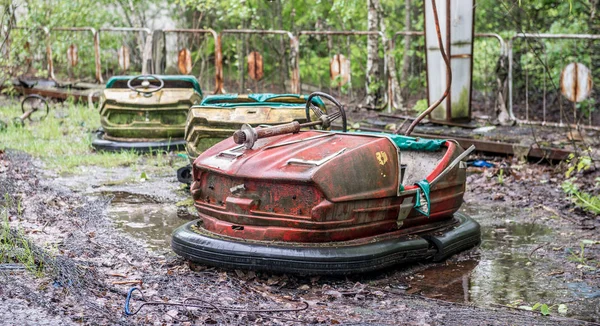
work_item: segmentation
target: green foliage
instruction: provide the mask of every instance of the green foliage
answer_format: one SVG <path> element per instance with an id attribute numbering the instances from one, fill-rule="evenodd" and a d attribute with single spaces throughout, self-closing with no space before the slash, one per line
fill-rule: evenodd
<path id="1" fill-rule="evenodd" d="M 10 148 L 26 152 L 37 158 L 41 158 L 51 168 L 56 169 L 60 172 L 72 172 L 83 171 L 82 166 L 94 165 L 108 167 L 131 165 L 139 160 L 139 156 L 133 152 L 126 151 L 115 153 L 94 153 L 91 148 L 92 132 L 99 127 L 99 116 L 84 106 L 67 103 L 63 106 L 53 105 L 49 114 L 42 122 L 26 122 L 24 126 L 17 125 L 10 123 L 0 134 L 0 149 Z M 9 120 L 22 114 L 18 102 L 14 103 L 0 108 L 0 118 Z"/>
<path id="2" fill-rule="evenodd" d="M 571 153 L 569 157 L 566 161 L 567 169 L 564 176 L 568 179 L 563 182 L 561 186 L 563 190 L 570 198 L 575 205 L 589 212 L 596 214 L 600 214 L 600 195 L 596 195 L 592 193 L 581 190 L 577 183 L 579 178 L 573 174 L 576 173 L 580 173 L 591 168 L 593 162 L 591 156 L 585 154 L 577 158 Z M 596 178 L 596 189 L 600 184 L 600 178 Z"/>
<path id="3" fill-rule="evenodd" d="M 564 315 L 568 312 L 568 308 L 566 304 L 550 305 L 545 303 L 537 302 L 532 306 L 526 305 L 522 305 L 523 301 L 522 300 L 518 300 L 508 305 L 510 307 L 518 308 L 523 310 L 532 311 L 539 311 L 539 313 L 545 316 L 549 316 L 556 307 L 558 314 Z"/>
<path id="4" fill-rule="evenodd" d="M 570 249 L 568 250 L 570 254 L 568 258 L 570 261 L 578 263 L 578 268 L 584 268 L 591 270 L 596 270 L 596 267 L 590 265 L 594 264 L 599 265 L 596 261 L 589 260 L 585 256 L 585 250 L 586 246 L 598 244 L 600 243 L 600 241 L 597 241 L 585 239 L 580 241 L 580 249 L 578 253 L 574 252 Z"/>
<path id="5" fill-rule="evenodd" d="M 412 109 L 417 112 L 420 113 L 424 112 L 428 107 L 428 103 L 427 99 L 421 99 L 417 101 L 415 105 Z"/>
<path id="6" fill-rule="evenodd" d="M 8 212 L 8 208 L 13 205 L 7 198 L 11 198 L 5 193 L 5 201 L 3 206 L 0 206 L 0 215 L 1 219 L 0 224 L 0 263 L 20 263 L 30 272 L 36 276 L 41 276 L 44 267 L 42 262 L 37 261 L 29 242 L 26 239 L 20 230 L 12 230 L 9 224 Z"/>
<path id="7" fill-rule="evenodd" d="M 504 183 L 504 169 L 499 169 L 497 176 L 497 181 L 499 185 L 503 185 Z"/>

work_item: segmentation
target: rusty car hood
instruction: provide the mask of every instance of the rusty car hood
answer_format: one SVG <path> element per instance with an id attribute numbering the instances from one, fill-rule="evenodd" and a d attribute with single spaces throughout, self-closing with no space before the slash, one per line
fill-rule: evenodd
<path id="1" fill-rule="evenodd" d="M 310 131 L 305 131 L 295 134 L 290 134 L 258 140 L 252 149 L 245 149 L 236 144 L 229 138 L 207 150 L 194 161 L 194 168 L 203 171 L 208 171 L 241 179 L 252 179 L 269 180 L 273 182 L 312 183 L 322 191 L 330 201 L 339 201 L 386 197 L 396 195 L 399 185 L 399 166 L 398 150 L 388 138 L 375 135 Z"/>

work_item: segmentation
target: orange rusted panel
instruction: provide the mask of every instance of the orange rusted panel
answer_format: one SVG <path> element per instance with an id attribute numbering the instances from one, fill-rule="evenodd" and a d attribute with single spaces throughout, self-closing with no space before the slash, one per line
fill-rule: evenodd
<path id="1" fill-rule="evenodd" d="M 342 86 L 346 84 L 350 81 L 351 77 L 350 72 L 350 62 L 344 55 L 340 54 L 335 54 L 330 61 L 330 75 L 332 83 L 336 86 Z"/>
<path id="2" fill-rule="evenodd" d="M 123 45 L 118 51 L 118 61 L 121 71 L 126 71 L 129 69 L 130 65 L 130 52 L 129 48 L 125 45 Z"/>
<path id="3" fill-rule="evenodd" d="M 562 70 L 560 82 L 561 86 L 561 92 L 570 102 L 580 102 L 586 99 L 591 93 L 593 83 L 590 69 L 580 63 L 570 63 Z"/>
<path id="4" fill-rule="evenodd" d="M 186 75 L 191 73 L 192 69 L 192 62 L 191 53 L 189 49 L 185 48 L 181 50 L 180 50 L 178 54 L 178 69 L 180 73 Z"/>
<path id="5" fill-rule="evenodd" d="M 248 69 L 248 73 L 251 79 L 258 81 L 262 79 L 264 74 L 263 69 L 263 58 L 260 53 L 256 51 L 251 51 L 247 57 Z"/>
<path id="6" fill-rule="evenodd" d="M 67 61 L 69 65 L 69 66 L 73 67 L 77 65 L 78 61 L 78 48 L 75 44 L 71 44 L 67 50 Z"/>

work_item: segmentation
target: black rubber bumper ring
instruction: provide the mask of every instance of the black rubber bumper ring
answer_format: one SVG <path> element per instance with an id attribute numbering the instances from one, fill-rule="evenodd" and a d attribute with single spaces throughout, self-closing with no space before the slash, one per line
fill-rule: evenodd
<path id="1" fill-rule="evenodd" d="M 171 245 L 174 252 L 188 260 L 202 264 L 234 269 L 247 269 L 300 274 L 341 275 L 370 272 L 392 266 L 426 260 L 444 258 L 459 250 L 463 250 L 478 243 L 480 238 L 479 224 L 466 215 L 456 213 L 455 217 L 461 223 L 445 233 L 450 237 L 444 238 L 444 234 L 431 236 L 445 244 L 443 255 L 437 246 L 432 245 L 432 240 L 419 236 L 403 237 L 358 245 L 344 245 L 343 243 L 329 244 L 322 246 L 308 246 L 296 243 L 288 245 L 253 242 L 221 237 L 207 232 L 195 232 L 197 220 L 184 224 L 173 232 Z M 452 247 L 454 243 L 460 244 Z"/>

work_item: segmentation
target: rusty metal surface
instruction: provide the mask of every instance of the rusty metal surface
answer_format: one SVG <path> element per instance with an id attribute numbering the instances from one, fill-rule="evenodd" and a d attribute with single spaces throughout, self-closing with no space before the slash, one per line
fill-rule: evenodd
<path id="1" fill-rule="evenodd" d="M 330 75 L 331 81 L 339 87 L 344 85 L 348 83 L 351 79 L 350 62 L 343 54 L 335 54 L 330 61 Z"/>
<path id="2" fill-rule="evenodd" d="M 471 116 L 471 109 L 470 102 L 472 90 L 472 61 L 474 30 L 473 24 L 475 4 L 474 0 L 458 2 L 446 0 L 448 1 L 438 1 L 438 6 L 432 1 L 424 1 L 426 57 L 427 73 L 428 102 L 431 106 L 440 98 L 446 98 L 431 112 L 430 117 L 437 120 L 469 120 Z M 452 72 L 446 71 L 445 65 L 451 65 Z M 441 39 L 439 44 L 435 33 L 440 33 Z M 441 53 L 440 49 L 446 51 L 447 56 Z M 448 79 L 448 73 L 451 77 L 451 81 L 443 81 Z"/>
<path id="3" fill-rule="evenodd" d="M 74 67 L 77 65 L 78 61 L 78 49 L 76 45 L 74 44 L 72 44 L 68 47 L 67 52 L 67 61 L 69 65 L 69 66 Z"/>
<path id="4" fill-rule="evenodd" d="M 263 65 L 263 58 L 261 54 L 257 51 L 252 51 L 247 55 L 248 73 L 250 78 L 256 81 L 260 81 L 264 76 Z"/>
<path id="5" fill-rule="evenodd" d="M 561 93 L 571 102 L 580 102 L 586 99 L 590 94 L 592 90 L 592 78 L 590 69 L 580 63 L 569 63 L 562 71 L 560 78 Z"/>
<path id="6" fill-rule="evenodd" d="M 435 139 L 444 138 L 456 140 L 464 148 L 469 148 L 472 144 L 476 146 L 477 151 L 490 153 L 498 155 L 516 155 L 523 146 L 516 144 L 503 141 L 484 140 L 480 139 L 462 137 L 458 137 L 455 135 L 449 135 L 441 133 L 434 133 L 430 134 L 421 132 L 413 132 L 411 136 L 429 139 Z M 560 161 L 565 159 L 571 154 L 577 154 L 573 151 L 558 148 L 548 147 L 539 148 L 531 146 L 526 149 L 527 157 L 537 159 L 544 159 Z M 361 126 L 360 129 L 364 131 L 387 133 L 391 133 L 391 131 L 385 130 L 378 128 L 367 127 Z M 333 124 L 334 129 L 339 130 L 342 126 Z"/>
<path id="7" fill-rule="evenodd" d="M 118 53 L 118 60 L 119 68 L 120 68 L 122 72 L 124 72 L 128 70 L 130 66 L 130 53 L 129 49 L 126 45 L 122 45 L 119 49 L 117 53 Z"/>
<path id="8" fill-rule="evenodd" d="M 26 95 L 33 94 L 37 94 L 43 96 L 47 98 L 52 98 L 56 99 L 65 100 L 72 97 L 75 101 L 87 103 L 89 99 L 94 102 L 98 102 L 100 97 L 97 89 L 81 90 L 63 88 L 49 87 L 44 88 L 40 87 L 29 88 L 21 86 L 14 86 L 15 90 L 20 94 Z"/>
<path id="9" fill-rule="evenodd" d="M 466 176 L 463 169 L 456 168 L 432 188 L 431 217 L 423 219 L 413 208 L 416 186 L 404 183 L 405 189 L 398 197 L 398 188 L 400 184 L 399 157 L 393 144 L 386 138 L 352 134 L 335 134 L 330 137 L 318 137 L 321 132 L 310 131 L 279 136 L 265 140 L 254 150 L 245 150 L 240 158 L 220 157 L 220 153 L 237 145 L 230 139 L 222 142 L 203 153 L 194 163 L 194 180 L 191 189 L 195 204 L 207 230 L 223 235 L 253 240 L 307 242 L 318 243 L 356 239 L 393 232 L 407 228 L 448 219 L 461 205 Z M 408 157 L 401 162 L 414 171 L 415 178 L 433 180 L 461 151 L 453 142 L 446 142 L 447 150 Z M 326 157 L 332 157 L 323 165 L 300 165 L 286 163 L 299 158 L 308 161 L 318 161 Z M 436 161 L 428 171 L 420 168 L 420 160 Z M 231 189 L 244 184 L 243 190 L 231 195 Z M 286 146 L 273 146 L 285 142 Z"/>
<path id="10" fill-rule="evenodd" d="M 177 64 L 178 70 L 180 74 L 187 75 L 191 73 L 192 69 L 192 61 L 190 49 L 184 48 L 178 52 L 178 62 Z"/>

